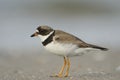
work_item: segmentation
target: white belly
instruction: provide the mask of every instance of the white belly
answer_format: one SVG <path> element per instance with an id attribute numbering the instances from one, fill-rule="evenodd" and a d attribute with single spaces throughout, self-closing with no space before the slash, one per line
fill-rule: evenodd
<path id="1" fill-rule="evenodd" d="M 74 52 L 78 47 L 77 46 L 72 44 L 68 44 L 56 43 L 51 42 L 51 43 L 45 46 L 45 49 L 55 54 L 63 56 L 68 56 L 70 54 L 74 54 Z"/>
<path id="2" fill-rule="evenodd" d="M 80 55 L 85 54 L 91 51 L 95 51 L 98 49 L 88 48 L 79 48 L 75 45 L 71 44 L 69 44 L 55 43 L 51 42 L 51 43 L 45 46 L 45 49 L 57 55 L 64 56 L 76 56 Z"/>

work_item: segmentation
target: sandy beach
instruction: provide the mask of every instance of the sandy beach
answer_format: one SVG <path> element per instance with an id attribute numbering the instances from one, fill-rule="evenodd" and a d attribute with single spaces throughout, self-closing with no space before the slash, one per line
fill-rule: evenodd
<path id="1" fill-rule="evenodd" d="M 106 54 L 108 57 L 101 61 L 99 61 L 95 60 L 93 56 L 96 54 L 90 54 L 77 57 L 75 57 L 71 58 L 71 68 L 69 77 L 65 78 L 49 77 L 52 75 L 58 72 L 60 69 L 63 63 L 63 61 L 62 57 L 61 57 L 47 53 L 28 53 L 26 54 L 22 54 L 16 55 L 10 54 L 5 55 L 1 54 L 0 59 L 0 80 L 62 80 L 60 79 L 65 80 L 119 80 L 120 78 L 120 71 L 115 69 L 117 68 L 116 67 L 117 61 L 114 65 L 114 61 L 109 61 L 113 59 L 111 59 L 112 54 Z"/>

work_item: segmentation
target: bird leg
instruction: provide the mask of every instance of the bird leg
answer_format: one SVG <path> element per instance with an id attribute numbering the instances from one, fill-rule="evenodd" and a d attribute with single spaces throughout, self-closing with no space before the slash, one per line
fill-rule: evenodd
<path id="1" fill-rule="evenodd" d="M 64 77 L 68 77 L 70 66 L 70 59 L 68 57 L 64 57 L 64 63 L 61 69 L 57 75 L 53 76 L 50 77 L 63 77 L 63 74 L 64 70 L 67 64 L 67 70 L 66 68 L 65 76 Z"/>
<path id="2" fill-rule="evenodd" d="M 67 56 L 67 67 L 65 75 L 65 77 L 68 77 L 70 66 L 70 60 Z"/>
<path id="3" fill-rule="evenodd" d="M 64 69 L 65 69 L 67 61 L 66 57 L 64 57 L 64 63 L 62 67 L 57 76 L 60 77 L 62 77 Z"/>

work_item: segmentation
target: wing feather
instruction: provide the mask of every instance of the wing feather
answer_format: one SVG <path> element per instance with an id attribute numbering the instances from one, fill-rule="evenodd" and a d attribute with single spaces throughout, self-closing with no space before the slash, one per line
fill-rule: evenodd
<path id="1" fill-rule="evenodd" d="M 105 51 L 109 50 L 106 48 L 95 45 L 89 44 L 76 37 L 73 35 L 60 30 L 55 30 L 55 33 L 54 40 L 58 42 L 66 43 L 70 44 L 68 43 L 74 44 L 81 48 L 88 48 L 86 47 L 98 49 Z"/>
<path id="2" fill-rule="evenodd" d="M 83 41 L 80 39 L 71 34 L 64 32 L 65 31 L 56 30 L 55 33 L 54 40 L 58 42 L 66 43 L 70 44 L 69 43 L 78 45 L 78 47 L 88 47 L 88 44 Z"/>

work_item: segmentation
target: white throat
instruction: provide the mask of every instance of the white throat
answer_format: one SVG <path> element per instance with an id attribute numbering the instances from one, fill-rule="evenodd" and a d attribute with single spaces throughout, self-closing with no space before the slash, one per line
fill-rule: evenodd
<path id="1" fill-rule="evenodd" d="M 38 35 L 38 38 L 39 36 L 42 42 L 46 40 L 54 31 L 51 32 L 47 35 L 46 36 L 40 35 Z"/>

